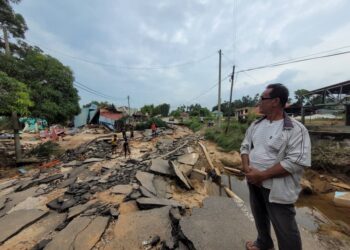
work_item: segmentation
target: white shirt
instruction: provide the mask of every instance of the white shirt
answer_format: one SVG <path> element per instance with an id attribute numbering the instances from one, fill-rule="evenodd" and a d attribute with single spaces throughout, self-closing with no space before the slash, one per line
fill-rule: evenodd
<path id="1" fill-rule="evenodd" d="M 270 129 L 266 117 L 252 123 L 250 127 L 247 129 L 245 137 L 241 145 L 241 154 L 249 154 L 250 164 L 254 166 L 260 170 L 264 170 L 275 165 L 279 162 L 283 168 L 291 174 L 285 177 L 278 177 L 272 178 L 263 182 L 263 186 L 270 189 L 269 201 L 284 204 L 290 204 L 296 201 L 301 190 L 300 183 L 304 168 L 311 166 L 311 144 L 309 135 L 307 130 L 301 123 L 289 117 L 285 113 L 281 126 L 280 121 L 272 122 Z"/>

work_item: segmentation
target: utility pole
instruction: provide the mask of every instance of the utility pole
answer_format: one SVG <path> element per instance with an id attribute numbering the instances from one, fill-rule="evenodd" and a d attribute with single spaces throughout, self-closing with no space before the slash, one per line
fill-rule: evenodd
<path id="1" fill-rule="evenodd" d="M 232 73 L 231 78 L 231 85 L 230 96 L 229 107 L 228 120 L 227 125 L 225 130 L 225 134 L 227 134 L 229 128 L 231 115 L 232 109 L 232 96 L 233 92 L 234 76 L 235 70 L 235 66 L 234 64 Z"/>
<path id="2" fill-rule="evenodd" d="M 128 102 L 128 111 L 129 119 L 128 120 L 130 125 L 130 99 L 129 95 L 127 96 Z"/>
<path id="3" fill-rule="evenodd" d="M 220 129 L 221 125 L 221 119 L 220 115 L 221 111 L 221 60 L 222 52 L 220 48 L 219 53 L 219 71 L 218 88 L 218 126 Z"/>

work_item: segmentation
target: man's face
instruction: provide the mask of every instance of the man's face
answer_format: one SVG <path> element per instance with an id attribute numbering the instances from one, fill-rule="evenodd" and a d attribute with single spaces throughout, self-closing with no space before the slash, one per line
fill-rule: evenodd
<path id="1" fill-rule="evenodd" d="M 278 103 L 279 99 L 277 98 L 271 98 L 270 94 L 272 90 L 273 89 L 268 88 L 263 92 L 261 96 L 258 104 L 260 112 L 265 115 L 271 114 Z"/>

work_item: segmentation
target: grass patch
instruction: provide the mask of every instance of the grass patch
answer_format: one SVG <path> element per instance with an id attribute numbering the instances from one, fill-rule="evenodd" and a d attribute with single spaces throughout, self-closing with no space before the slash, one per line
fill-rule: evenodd
<path id="1" fill-rule="evenodd" d="M 234 150 L 239 152 L 240 146 L 244 138 L 246 129 L 248 128 L 248 124 L 241 124 L 235 121 L 233 121 L 230 126 L 226 135 L 225 131 L 226 127 L 225 123 L 221 128 L 214 127 L 206 129 L 205 134 L 205 138 L 214 142 L 218 144 L 224 151 L 228 152 Z"/>
<path id="2" fill-rule="evenodd" d="M 204 125 L 204 123 L 201 123 L 198 117 L 193 117 L 188 120 L 184 121 L 184 125 L 191 129 L 192 131 L 196 132 L 200 130 Z"/>

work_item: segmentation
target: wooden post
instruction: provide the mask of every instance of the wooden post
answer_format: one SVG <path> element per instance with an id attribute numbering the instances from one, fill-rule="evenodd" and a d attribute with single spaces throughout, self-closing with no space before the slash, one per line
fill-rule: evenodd
<path id="1" fill-rule="evenodd" d="M 22 157 L 21 150 L 20 140 L 19 131 L 19 128 L 20 130 L 18 120 L 17 113 L 18 112 L 14 111 L 12 113 L 12 119 L 14 131 L 14 137 L 15 149 L 16 161 L 17 163 L 21 161 Z"/>

